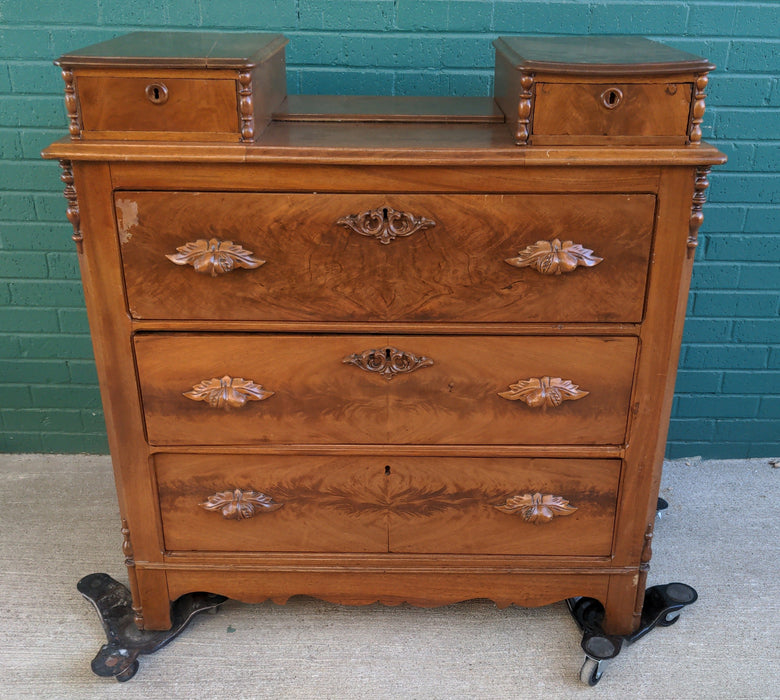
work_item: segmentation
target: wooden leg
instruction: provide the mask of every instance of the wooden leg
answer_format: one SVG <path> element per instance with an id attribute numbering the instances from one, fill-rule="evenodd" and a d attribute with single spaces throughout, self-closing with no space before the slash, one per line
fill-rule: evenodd
<path id="1" fill-rule="evenodd" d="M 139 606 L 143 624 L 142 630 L 167 630 L 171 628 L 171 610 L 165 571 L 144 569 L 136 567 L 136 575 L 138 592 L 140 600 L 136 601 L 134 596 L 134 608 Z"/>
<path id="2" fill-rule="evenodd" d="M 610 577 L 609 587 L 606 601 L 604 601 L 605 614 L 603 624 L 604 633 L 615 635 L 627 635 L 636 631 L 640 624 L 642 604 L 644 596 L 644 582 L 645 576 L 638 573 L 631 575 L 615 575 Z M 639 607 L 637 611 L 637 601 L 639 601 Z"/>

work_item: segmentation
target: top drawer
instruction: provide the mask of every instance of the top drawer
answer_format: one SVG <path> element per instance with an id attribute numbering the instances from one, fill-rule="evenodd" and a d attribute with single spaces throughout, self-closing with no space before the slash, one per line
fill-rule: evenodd
<path id="1" fill-rule="evenodd" d="M 114 198 L 130 314 L 136 319 L 239 320 L 365 322 L 402 321 L 429 322 L 638 322 L 642 318 L 656 197 L 644 194 L 517 195 L 298 194 L 150 192 L 117 192 Z"/>
<path id="2" fill-rule="evenodd" d="M 495 98 L 507 118 L 507 123 L 518 145 L 610 144 L 617 145 L 686 145 L 700 143 L 707 73 L 714 68 L 706 59 L 639 37 L 499 37 L 496 41 Z"/>
<path id="3" fill-rule="evenodd" d="M 215 32 L 135 32 L 61 56 L 57 62 L 62 68 L 65 85 L 65 101 L 70 121 L 70 133 L 73 138 L 96 139 L 191 141 L 253 141 L 270 121 L 272 111 L 283 101 L 286 91 L 284 48 L 287 41 L 282 35 L 252 33 L 226 34 Z"/>

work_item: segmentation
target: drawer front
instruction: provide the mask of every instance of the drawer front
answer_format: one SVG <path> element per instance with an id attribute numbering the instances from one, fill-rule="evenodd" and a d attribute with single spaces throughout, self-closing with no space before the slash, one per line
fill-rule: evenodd
<path id="1" fill-rule="evenodd" d="M 390 195 L 128 192 L 116 193 L 117 220 L 130 314 L 138 319 L 189 319 L 315 321 L 557 322 L 638 322 L 642 318 L 656 199 L 651 195 Z"/>
<path id="2" fill-rule="evenodd" d="M 620 465 L 619 460 L 578 460 L 493 458 L 451 458 L 367 456 L 325 457 L 305 456 L 157 454 L 155 460 L 166 549 L 173 551 L 366 552 L 607 556 L 611 550 Z"/>
<path id="3" fill-rule="evenodd" d="M 148 438 L 152 444 L 178 445 L 385 443 L 394 444 L 622 444 L 625 436 L 637 345 L 636 338 L 367 336 L 284 336 L 229 334 L 225 335 L 182 334 L 137 334 L 135 345 Z"/>
<path id="4" fill-rule="evenodd" d="M 236 81 L 227 79 L 161 78 L 151 75 L 147 77 L 113 77 L 81 76 L 77 78 L 77 87 L 85 136 L 89 137 L 91 132 L 189 132 L 223 134 L 232 134 L 237 141 L 239 133 L 238 103 Z"/>
<path id="5" fill-rule="evenodd" d="M 563 143 L 570 137 L 584 136 L 601 137 L 676 138 L 679 143 L 684 143 L 687 138 L 692 91 L 692 83 L 605 83 L 601 84 L 555 83 L 539 83 L 536 88 L 532 131 L 534 143 Z M 542 137 L 550 137 L 546 142 Z"/>

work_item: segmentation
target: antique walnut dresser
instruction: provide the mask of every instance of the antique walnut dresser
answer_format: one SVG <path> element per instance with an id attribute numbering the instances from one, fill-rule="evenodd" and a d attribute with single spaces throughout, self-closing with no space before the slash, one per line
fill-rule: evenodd
<path id="1" fill-rule="evenodd" d="M 306 594 L 346 604 L 397 603 L 431 606 L 477 598 L 532 607 L 583 595 L 604 603 L 606 632 L 627 635 L 639 625 L 685 305 L 710 168 L 724 156 L 700 140 L 708 61 L 639 38 L 497 39 L 495 99 L 286 96 L 283 36 L 266 34 L 137 33 L 68 54 L 57 61 L 63 71 L 70 136 L 48 147 L 43 156 L 59 160 L 82 273 L 117 486 L 135 623 L 149 631 L 171 627 L 171 602 L 199 590 L 249 602 Z"/>

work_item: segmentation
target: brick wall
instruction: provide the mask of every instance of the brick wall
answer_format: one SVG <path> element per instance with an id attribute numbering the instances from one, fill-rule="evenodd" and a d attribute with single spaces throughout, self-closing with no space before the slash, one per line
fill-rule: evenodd
<path id="1" fill-rule="evenodd" d="M 0 359 L 0 451 L 104 452 L 107 448 L 85 312 L 57 165 L 39 160 L 41 147 L 66 133 L 61 80 L 51 61 L 66 51 L 140 28 L 271 30 L 287 34 L 290 93 L 441 94 L 491 94 L 492 40 L 498 34 L 642 34 L 709 58 L 719 67 L 711 77 L 704 135 L 730 156 L 728 166 L 714 170 L 697 256 L 669 442 L 669 456 L 741 457 L 780 454 L 780 354 L 778 325 L 780 224 L 777 160 L 780 137 L 780 6 L 776 2 L 556 0 L 529 2 L 458 0 L 234 0 L 131 3 L 124 0 L 38 0 L 0 0 Z"/>

